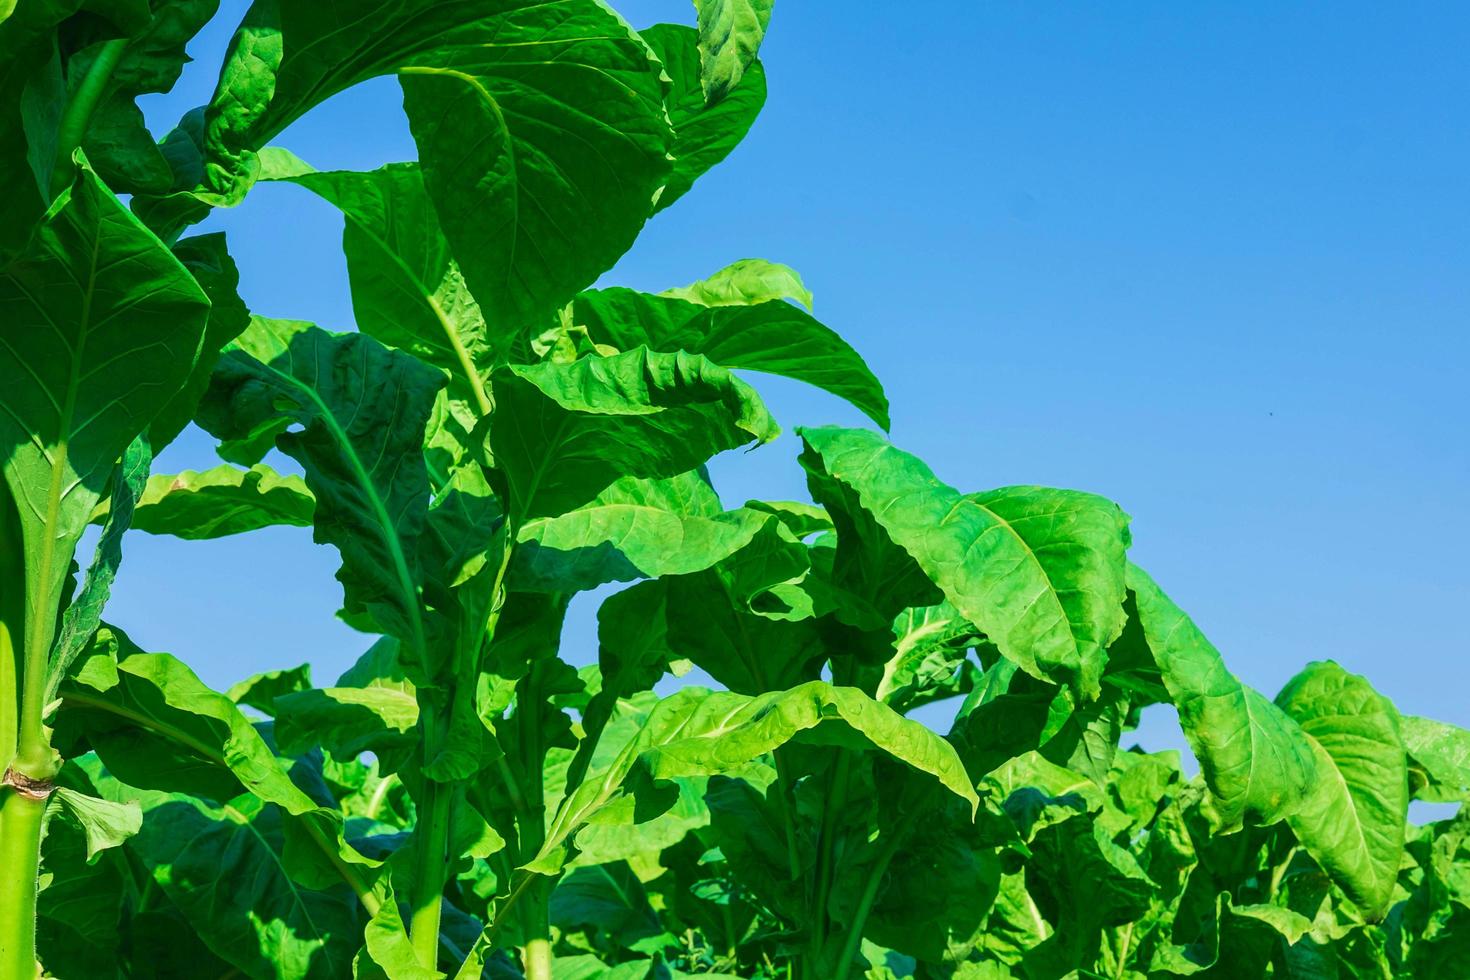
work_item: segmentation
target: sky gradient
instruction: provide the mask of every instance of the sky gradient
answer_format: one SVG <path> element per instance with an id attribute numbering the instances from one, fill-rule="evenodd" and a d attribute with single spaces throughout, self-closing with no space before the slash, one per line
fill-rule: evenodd
<path id="1" fill-rule="evenodd" d="M 1114 498 L 1133 516 L 1134 556 L 1194 618 L 1242 679 L 1271 696 L 1306 661 L 1331 658 L 1368 677 L 1404 711 L 1470 726 L 1470 510 L 1470 276 L 1469 8 L 1458 4 L 1264 4 L 848 3 L 782 0 L 763 51 L 771 95 L 747 142 L 675 206 L 657 217 L 606 281 L 654 290 L 698 279 L 738 258 L 760 256 L 795 266 L 816 296 L 816 314 L 856 346 L 885 384 L 893 406 L 893 439 L 964 491 L 1026 482 L 1090 490 Z M 220 688 L 258 670 L 312 661 L 318 683 L 330 683 L 369 643 L 337 621 L 336 555 L 299 528 L 198 544 L 133 533 L 108 615 L 146 648 L 177 653 Z M 296 186 L 259 186 L 242 207 L 212 216 L 202 229 L 227 231 L 247 302 L 259 313 L 352 328 L 338 211 Z M 364 169 L 414 156 L 395 81 L 382 78 L 329 100 L 276 141 L 318 167 Z M 721 457 L 711 469 L 727 505 L 753 497 L 806 499 L 791 435 L 754 453 Z M 208 97 L 222 51 L 245 4 L 225 0 L 175 92 L 143 101 L 156 133 Z M 797 424 L 866 424 L 854 409 L 813 388 L 752 375 L 788 434 Z M 568 624 L 566 656 L 579 664 L 595 659 L 593 601 L 580 600 Z M 615 3 L 636 26 L 693 18 L 685 0 Z M 193 431 L 163 455 L 157 471 L 214 465 L 208 438 Z M 1139 736 L 1150 748 L 1179 745 L 1170 709 L 1152 709 Z"/>

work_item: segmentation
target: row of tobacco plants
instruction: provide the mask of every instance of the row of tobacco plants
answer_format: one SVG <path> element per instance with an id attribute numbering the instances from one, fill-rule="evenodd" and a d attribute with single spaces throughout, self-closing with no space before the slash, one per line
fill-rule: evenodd
<path id="1" fill-rule="evenodd" d="M 698 0 L 697 23 L 635 31 L 599 0 L 257 0 L 234 36 L 213 98 L 160 140 L 146 130 L 135 98 L 171 88 L 215 0 L 9 0 L 0 9 L 0 757 L 0 976 L 250 978 L 928 977 L 1470 977 L 1470 817 L 1411 826 L 1409 801 L 1462 802 L 1470 788 L 1470 734 L 1398 712 L 1364 680 L 1327 661 L 1309 664 L 1273 700 L 1241 684 L 1192 622 L 1129 557 L 1128 516 L 1086 492 L 1026 486 L 962 493 L 885 438 L 889 405 L 861 356 L 810 313 L 811 298 L 792 269 L 753 259 L 659 294 L 589 286 L 747 133 L 766 96 L 758 50 L 770 0 Z M 181 660 L 103 619 L 128 529 L 200 540 L 271 525 L 304 526 L 340 556 L 341 618 L 367 635 L 355 666 L 324 687 L 297 666 L 210 691 Z M 188 232 L 214 208 L 240 205 L 258 181 L 290 181 L 341 209 L 356 331 L 250 314 L 222 235 Z M 875 429 L 798 429 L 811 502 L 757 501 L 727 509 L 702 468 L 714 454 L 769 442 L 778 432 L 747 371 L 799 378 L 853 404 Z M 270 142 L 311 107 L 363 79 L 394 73 L 420 159 L 367 172 L 318 171 Z M 1172 704 L 1201 770 L 1187 777 L 1176 755 L 1119 748 L 1144 707 Z M 598 614 L 596 665 L 560 646 L 563 616 L 575 594 L 617 582 Z M 150 476 L 152 457 L 192 422 L 216 437 L 222 466 Z M 940 698 L 964 701 L 946 736 L 905 717 Z M 655 695 L 660 680 L 695 667 L 717 684 Z M 75 557 L 88 526 L 101 525 L 95 554 Z M 303 475 L 282 475 L 262 461 L 275 450 Z"/>

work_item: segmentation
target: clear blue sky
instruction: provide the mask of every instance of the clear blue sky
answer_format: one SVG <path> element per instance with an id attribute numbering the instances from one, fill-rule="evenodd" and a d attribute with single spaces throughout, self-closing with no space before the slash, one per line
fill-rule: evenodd
<path id="1" fill-rule="evenodd" d="M 1461 4 L 863 3 L 781 0 L 764 51 L 771 97 L 747 142 L 678 205 L 658 217 L 607 281 L 654 289 L 689 282 L 741 257 L 762 256 L 798 267 L 816 296 L 816 313 L 859 348 L 886 385 L 894 407 L 893 439 L 966 491 L 1026 482 L 1089 489 L 1115 498 L 1134 516 L 1135 556 L 1193 616 L 1244 680 L 1271 695 L 1306 661 L 1330 657 L 1369 677 L 1405 711 L 1470 725 L 1470 368 L 1470 58 L 1470 10 Z M 336 621 L 335 554 L 287 528 L 203 545 L 132 534 L 109 615 L 147 648 L 175 651 L 220 687 L 257 670 L 311 661 L 328 684 L 368 643 Z M 204 227 L 227 230 L 249 304 L 262 314 L 309 319 L 339 330 L 352 326 L 337 212 L 297 187 L 264 186 Z M 414 156 L 395 81 L 382 79 L 332 99 L 278 140 L 319 168 L 365 168 Z M 714 473 L 725 500 L 805 496 L 791 436 L 755 453 L 717 461 Z M 157 131 L 209 96 L 220 54 L 244 4 L 231 1 L 190 49 L 197 60 L 174 93 L 144 104 Z M 851 408 L 817 391 L 755 377 L 782 424 L 864 423 Z M 591 603 L 581 602 L 567 631 L 568 657 L 579 663 L 596 657 Z M 637 26 L 693 17 L 685 0 L 617 4 Z M 212 466 L 209 443 L 195 432 L 163 456 L 161 468 Z M 1151 715 L 1142 734 L 1150 745 L 1175 745 L 1170 718 Z"/>

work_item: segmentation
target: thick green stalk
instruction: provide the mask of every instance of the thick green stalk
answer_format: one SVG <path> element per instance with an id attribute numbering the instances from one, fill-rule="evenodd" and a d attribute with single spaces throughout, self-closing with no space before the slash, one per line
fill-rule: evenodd
<path id="1" fill-rule="evenodd" d="M 453 809 L 459 790 L 424 776 L 424 795 L 414 832 L 414 884 L 410 907 L 409 935 L 416 955 L 422 965 L 432 970 L 437 967 L 443 899 L 450 859 L 448 851 Z M 505 528 L 501 562 L 492 587 L 492 605 L 485 622 L 467 626 L 456 649 L 457 671 L 454 681 L 460 685 L 473 685 L 476 679 L 479 651 L 493 640 L 502 606 L 504 581 L 509 565 L 514 537 L 508 524 Z M 452 707 L 431 706 L 421 701 L 424 759 L 426 765 L 438 756 L 446 732 L 450 726 Z"/>
<path id="2" fill-rule="evenodd" d="M 424 782 L 424 799 L 419 811 L 419 823 L 415 831 L 415 879 L 409 930 L 414 950 L 422 965 L 432 970 L 437 966 L 443 890 L 448 859 L 448 842 L 453 793 L 450 787 L 426 778 Z"/>
<path id="3" fill-rule="evenodd" d="M 46 802 L 45 794 L 38 797 L 8 786 L 0 792 L 4 794 L 4 803 L 0 810 L 0 824 L 5 832 L 0 837 L 0 980 L 31 980 L 39 975 L 35 952 L 37 894 L 41 834 Z"/>
<path id="4" fill-rule="evenodd" d="M 0 773 L 4 772 L 12 761 L 18 747 L 20 683 L 24 613 L 25 576 L 21 534 L 12 498 L 4 484 L 0 482 Z"/>
<path id="5" fill-rule="evenodd" d="M 888 839 L 870 869 L 839 958 L 837 977 L 844 978 L 848 976 L 860 947 L 864 929 L 883 879 L 894 856 L 909 832 L 916 817 L 928 807 L 916 804 L 905 818 L 887 835 Z"/>
<path id="6" fill-rule="evenodd" d="M 836 875 L 835 854 L 838 820 L 845 806 L 850 776 L 851 752 L 839 749 L 823 811 L 823 821 L 818 848 L 818 860 L 816 884 L 817 900 L 813 907 L 814 925 L 810 956 L 814 967 L 825 953 L 828 918 L 827 912 L 832 885 Z"/>
<path id="7" fill-rule="evenodd" d="M 70 184 L 74 171 L 72 156 L 84 138 L 93 113 L 106 91 L 113 72 L 126 52 L 129 43 L 128 39 L 115 39 L 103 43 L 71 99 L 65 108 L 58 127 L 56 159 L 51 179 L 51 193 L 54 198 Z"/>
<path id="8" fill-rule="evenodd" d="M 523 969 L 526 980 L 551 980 L 553 959 L 550 939 L 543 936 L 527 941 L 523 951 Z"/>

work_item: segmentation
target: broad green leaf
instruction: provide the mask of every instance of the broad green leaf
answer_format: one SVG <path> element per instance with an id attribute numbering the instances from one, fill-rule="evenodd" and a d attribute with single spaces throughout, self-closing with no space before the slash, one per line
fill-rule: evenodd
<path id="1" fill-rule="evenodd" d="M 48 625 L 55 613 L 46 603 L 61 587 L 73 551 L 93 511 L 107 491 L 117 460 L 186 382 L 197 358 L 209 308 L 208 300 L 179 261 L 124 208 L 89 168 L 82 166 L 73 185 L 56 201 L 25 255 L 0 269 L 0 376 L 7 380 L 0 394 L 0 450 L 5 478 L 15 497 L 28 559 L 26 586 L 30 614 Z"/>
<path id="2" fill-rule="evenodd" d="M 1404 846 L 1409 798 L 1407 765 L 1396 709 L 1364 679 L 1329 661 L 1313 663 L 1291 680 L 1276 697 L 1276 703 L 1301 726 L 1314 749 L 1316 777 L 1300 809 L 1289 818 L 1290 826 L 1302 844 L 1371 921 L 1382 917 L 1392 899 Z"/>
<path id="3" fill-rule="evenodd" d="M 557 883 L 550 899 L 550 922 L 565 935 L 590 926 L 590 931 L 611 942 L 619 949 L 651 952 L 672 942 L 672 938 L 665 933 L 640 881 L 625 861 L 615 862 L 575 868 Z"/>
<path id="4" fill-rule="evenodd" d="M 58 787 L 53 794 L 53 805 L 75 822 L 83 831 L 86 841 L 88 862 L 92 862 L 101 851 L 119 846 L 140 831 L 142 820 L 142 810 L 134 803 L 123 803 L 97 798 L 66 787 Z"/>
<path id="5" fill-rule="evenodd" d="M 61 704 L 56 723 L 56 742 L 64 750 L 85 739 L 113 775 L 138 789 L 195 794 L 223 804 L 245 793 L 283 808 L 299 844 L 300 861 L 314 866 L 319 877 L 365 877 L 365 870 L 375 865 L 341 840 L 341 814 L 323 807 L 294 783 L 253 725 L 228 697 L 208 689 L 184 664 L 167 654 L 141 652 L 126 636 L 111 628 L 102 628 L 60 691 Z"/>
<path id="6" fill-rule="evenodd" d="M 346 258 L 355 318 L 359 329 L 387 345 L 410 353 L 450 374 L 450 390 L 484 414 L 490 409 L 485 386 L 497 351 L 508 343 L 508 337 L 492 334 L 450 250 L 416 163 L 391 164 L 369 173 L 341 171 L 319 172 L 280 149 L 268 148 L 261 153 L 262 179 L 291 181 L 321 196 L 344 213 L 343 249 Z M 504 332 L 510 325 L 497 324 Z"/>
<path id="7" fill-rule="evenodd" d="M 226 692 L 226 696 L 236 704 L 249 706 L 271 718 L 276 714 L 275 699 L 280 696 L 312 688 L 310 664 L 303 664 L 293 668 L 267 671 L 252 676 L 231 686 Z"/>
<path id="8" fill-rule="evenodd" d="M 549 363 L 506 368 L 495 375 L 497 411 L 489 438 L 496 465 L 508 483 L 510 510 L 518 524 L 535 517 L 557 516 L 589 502 L 618 479 L 672 477 L 696 467 L 715 454 L 752 442 L 769 442 L 780 431 L 753 390 L 727 370 L 696 354 L 654 352 L 640 348 L 609 357 L 589 357 L 569 364 Z"/>
<path id="9" fill-rule="evenodd" d="M 425 425 L 443 377 L 431 367 L 360 334 L 333 334 L 305 323 L 257 319 L 221 359 L 200 414 L 200 424 L 222 440 L 245 442 L 261 452 L 268 437 L 305 467 L 307 485 L 316 499 L 314 540 L 336 546 L 344 562 L 336 577 L 343 583 L 348 613 L 368 611 L 383 627 L 421 651 L 428 645 L 419 600 L 420 577 L 416 544 L 427 520 L 429 484 L 422 453 Z"/>
<path id="10" fill-rule="evenodd" d="M 699 177 L 723 160 L 746 135 L 766 100 L 766 79 L 759 61 L 752 61 L 740 81 L 725 97 L 713 105 L 707 102 L 701 80 L 697 30 L 681 25 L 657 24 L 640 32 L 659 59 L 673 86 L 665 100 L 674 130 L 673 166 L 653 211 L 663 210 L 688 191 Z"/>
<path id="11" fill-rule="evenodd" d="M 212 539 L 273 526 L 311 527 L 316 501 L 304 480 L 294 475 L 284 476 L 262 463 L 246 469 L 224 464 L 205 471 L 186 470 L 177 474 L 158 474 L 150 477 L 133 514 L 131 528 L 154 534 L 168 534 L 188 540 Z"/>
<path id="12" fill-rule="evenodd" d="M 938 480 L 924 463 L 871 432 L 827 427 L 801 431 L 809 453 L 818 458 L 825 475 L 851 489 L 894 542 L 913 557 L 961 615 L 983 632 L 1004 656 L 1038 678 L 1067 684 L 1087 699 L 1097 695 L 1107 646 L 1123 629 L 1124 553 L 1128 542 L 1127 517 L 1115 504 L 1087 493 L 1020 486 L 965 496 Z"/>
<path id="13" fill-rule="evenodd" d="M 643 345 L 657 351 L 684 351 L 702 355 L 723 367 L 767 372 L 806 382 L 845 399 L 882 427 L 889 425 L 888 404 L 881 385 L 857 352 L 846 341 L 803 309 L 778 298 L 745 305 L 705 305 L 685 299 L 644 293 L 617 287 L 579 293 L 572 312 L 577 323 L 585 325 L 594 341 L 625 351 Z"/>
<path id="14" fill-rule="evenodd" d="M 51 170 L 56 154 L 56 129 L 65 99 L 64 81 L 57 60 L 56 26 L 81 5 L 80 0 L 34 0 L 18 5 L 12 0 L 0 0 L 0 8 L 9 15 L 0 19 L 0 179 L 6 191 L 0 198 L 0 267 L 25 245 L 34 226 L 48 207 Z M 38 105 L 48 110 L 42 120 L 27 110 Z"/>
<path id="15" fill-rule="evenodd" d="M 1027 975 L 1062 976 L 1073 970 L 1090 966 L 1097 956 L 1104 928 L 1124 925 L 1147 911 L 1154 886 L 1130 852 L 1114 843 L 1100 822 L 1079 815 L 1042 829 L 1031 842 L 1033 867 L 1042 873 L 1026 877 L 1034 901 L 1056 929 L 1047 940 L 1024 954 Z"/>
<path id="16" fill-rule="evenodd" d="M 731 690 L 750 695 L 788 688 L 816 677 L 826 651 L 818 622 L 800 609 L 788 614 L 777 591 L 782 586 L 799 580 L 808 573 L 808 550 L 777 520 L 768 520 L 746 546 L 708 571 L 661 580 L 667 595 L 666 621 L 669 647 L 709 673 L 714 679 Z"/>
<path id="17" fill-rule="evenodd" d="M 334 980 L 351 975 L 351 958 L 362 937 L 357 898 L 342 884 L 330 889 L 302 888 L 288 872 L 286 832 L 280 811 L 255 805 L 212 807 L 190 797 L 113 786 L 112 794 L 121 799 L 138 799 L 146 809 L 142 831 L 129 844 L 158 887 L 175 903 L 211 950 L 247 976 L 287 980 Z"/>
<path id="18" fill-rule="evenodd" d="M 412 749 L 419 739 L 414 729 L 419 717 L 419 705 L 413 695 L 390 687 L 374 686 L 365 688 L 347 687 L 307 690 L 285 694 L 276 698 L 276 737 L 280 751 L 287 755 L 302 755 L 316 747 L 323 747 L 339 760 L 349 760 L 364 752 L 373 752 L 385 761 Z M 388 772 L 397 767 L 388 762 Z"/>
<path id="19" fill-rule="evenodd" d="M 169 92 L 189 60 L 184 46 L 217 11 L 219 0 L 155 0 L 151 13 L 147 3 L 140 4 L 142 17 L 129 27 L 125 47 L 107 78 L 81 144 L 100 175 L 117 193 L 158 193 L 170 189 L 173 173 L 134 100 L 144 94 Z M 74 96 L 106 42 L 99 42 L 76 53 L 67 62 L 68 88 Z"/>
<path id="20" fill-rule="evenodd" d="M 1135 595 L 1142 628 L 1180 718 L 1180 722 L 1215 801 L 1221 830 L 1228 832 L 1246 823 L 1271 824 L 1297 813 L 1315 781 L 1321 778 L 1311 743 L 1293 718 L 1254 690 L 1243 685 L 1226 667 L 1219 653 L 1198 628 L 1140 568 L 1128 566 L 1128 586 Z"/>
<path id="21" fill-rule="evenodd" d="M 753 697 L 689 687 L 664 700 L 650 712 L 641 731 L 608 768 L 589 777 L 564 800 L 549 828 L 545 845 L 529 869 L 550 874 L 566 860 L 562 850 L 569 837 L 622 795 L 624 784 L 636 767 L 654 780 L 731 772 L 795 739 L 856 750 L 875 749 L 936 779 L 939 784 L 974 807 L 979 804 L 974 789 L 952 746 L 920 724 L 907 719 L 858 690 L 813 681 L 794 688 Z"/>
<path id="22" fill-rule="evenodd" d="M 1470 797 L 1470 731 L 1451 725 L 1416 716 L 1402 716 L 1400 725 L 1403 741 L 1411 761 L 1410 780 L 1422 782 L 1415 791 L 1415 798 L 1435 802 L 1460 802 Z"/>
<path id="23" fill-rule="evenodd" d="M 703 475 L 692 472 L 661 480 L 621 479 L 607 487 L 592 502 L 559 516 L 533 519 L 522 525 L 510 572 L 512 588 L 531 591 L 577 592 L 611 582 L 691 573 L 716 564 L 747 544 L 769 517 L 745 509 L 725 512 Z"/>
<path id="24" fill-rule="evenodd" d="M 122 558 L 122 536 L 130 527 L 136 504 L 145 487 L 153 457 L 150 445 L 145 437 L 138 437 L 127 449 L 115 477 L 107 514 L 93 559 L 82 587 L 63 613 L 60 630 L 53 653 L 54 667 L 48 681 L 47 702 L 53 701 L 56 689 L 69 666 L 87 645 L 98 627 Z"/>
<path id="25" fill-rule="evenodd" d="M 172 251 L 203 290 L 211 304 L 204 337 L 198 359 L 184 387 L 164 408 L 154 420 L 149 430 L 149 439 L 156 453 L 172 442 L 192 420 L 205 393 L 222 348 L 241 334 L 250 324 L 250 313 L 238 295 L 239 275 L 236 265 L 228 253 L 224 233 L 214 233 L 189 237 L 173 245 Z M 160 11 L 159 17 L 168 17 L 167 11 Z"/>
<path id="26" fill-rule="evenodd" d="M 664 290 L 660 295 L 711 307 L 726 306 L 750 306 L 783 299 L 797 302 L 810 312 L 813 307 L 813 296 L 805 286 L 799 274 L 791 267 L 761 259 L 744 259 L 735 262 L 709 277 L 684 286 Z"/>
<path id="27" fill-rule="evenodd" d="M 755 58 L 769 23 L 774 0 L 694 0 L 698 16 L 699 50 L 702 67 L 701 78 L 708 99 L 712 104 L 725 97 L 739 82 Z"/>

